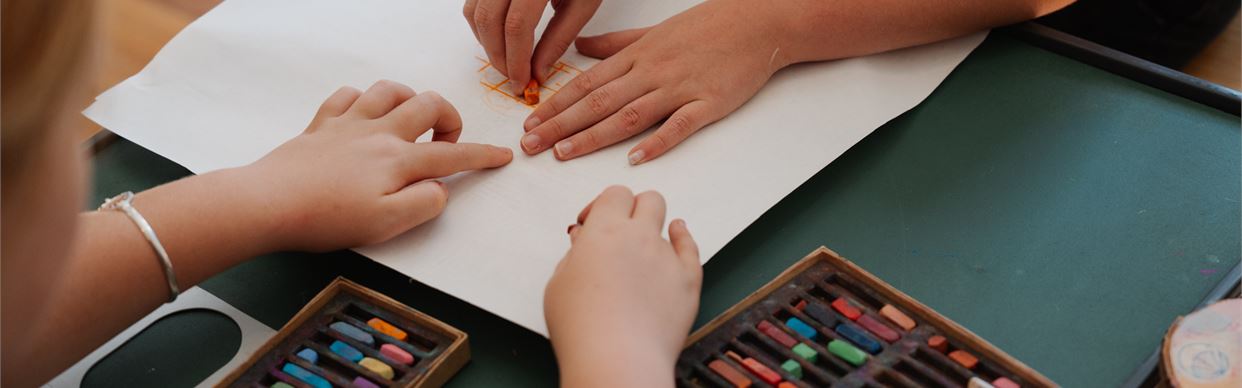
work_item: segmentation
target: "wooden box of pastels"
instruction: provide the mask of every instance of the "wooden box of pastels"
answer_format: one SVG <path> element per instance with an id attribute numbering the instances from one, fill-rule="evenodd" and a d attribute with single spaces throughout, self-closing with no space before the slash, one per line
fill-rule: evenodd
<path id="1" fill-rule="evenodd" d="M 1045 387 L 1054 383 L 967 330 L 887 284 L 823 246 L 693 334 L 677 362 L 677 385 L 687 387 L 948 387 Z"/>
<path id="2" fill-rule="evenodd" d="M 261 387 L 437 387 L 442 385 L 458 371 L 470 358 L 467 334 L 374 291 L 342 278 L 338 278 L 307 305 L 244 364 L 225 378 L 219 386 L 256 388 Z"/>

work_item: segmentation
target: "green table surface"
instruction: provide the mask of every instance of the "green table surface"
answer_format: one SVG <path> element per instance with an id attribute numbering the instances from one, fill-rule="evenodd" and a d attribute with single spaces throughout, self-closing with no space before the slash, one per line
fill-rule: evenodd
<path id="1" fill-rule="evenodd" d="M 994 33 L 922 105 L 884 125 L 774 206 L 727 245 L 707 265 L 697 327 L 757 289 L 819 245 L 828 246 L 1067 387 L 1117 386 L 1155 349 L 1172 319 L 1191 310 L 1240 258 L 1241 151 L 1238 118 Z M 259 257 L 208 280 L 200 286 L 271 327 L 279 328 L 336 276 L 344 276 L 386 294 L 469 333 L 473 360 L 450 382 L 451 386 L 553 386 L 557 380 L 554 356 L 546 339 L 349 251 L 326 254 L 281 253 Z M 191 385 L 214 371 L 237 348 L 237 329 L 209 313 L 198 312 L 165 319 L 91 370 L 85 385 L 164 386 Z M 187 170 L 131 143 L 118 142 L 95 156 L 95 201 L 124 190 L 140 190 L 190 174 Z"/>

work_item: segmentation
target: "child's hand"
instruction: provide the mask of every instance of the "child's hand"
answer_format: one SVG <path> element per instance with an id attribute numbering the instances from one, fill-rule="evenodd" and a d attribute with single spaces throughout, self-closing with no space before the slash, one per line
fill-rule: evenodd
<path id="1" fill-rule="evenodd" d="M 602 0 L 551 0 L 555 12 L 538 43 L 534 45 L 534 32 L 550 0 L 466 0 L 463 13 L 476 38 L 484 48 L 491 64 L 501 73 L 510 78 L 510 90 L 517 95 L 521 95 L 532 74 L 542 83 L 547 80 L 548 70 L 565 52 L 599 7 Z"/>
<path id="2" fill-rule="evenodd" d="M 572 247 L 556 269 L 546 288 L 544 306 L 549 332 L 561 368 L 562 386 L 594 386 L 606 382 L 619 386 L 672 386 L 674 364 L 693 322 L 697 310 L 701 279 L 701 267 L 697 248 L 683 220 L 674 220 L 668 227 L 669 241 L 661 237 L 665 215 L 665 202 L 658 193 L 650 191 L 635 196 L 626 187 L 614 186 L 607 189 L 583 210 L 576 225 L 570 227 Z"/>
<path id="3" fill-rule="evenodd" d="M 660 121 L 668 118 L 657 130 L 628 152 L 629 163 L 638 164 L 658 157 L 700 129 L 734 111 L 753 96 L 786 61 L 775 37 L 782 26 L 770 21 L 766 4 L 729 0 L 704 2 L 651 28 L 621 31 L 577 40 L 577 49 L 585 55 L 606 59 L 577 77 L 534 111 L 523 126 L 528 133 L 521 140 L 521 148 L 530 155 L 552 148 L 557 159 L 566 160 L 587 154 L 641 133 Z"/>
<path id="4" fill-rule="evenodd" d="M 445 207 L 448 194 L 443 185 L 433 179 L 463 171 L 503 166 L 512 159 L 512 151 L 506 148 L 477 144 L 456 144 L 462 127 L 461 118 L 452 105 L 434 92 L 416 93 L 407 86 L 390 81 L 379 81 L 363 93 L 348 87 L 340 89 L 325 101 L 312 121 L 303 133 L 283 144 L 252 165 L 239 169 L 262 189 L 276 233 L 277 249 L 321 251 L 353 247 L 382 242 L 436 217 Z M 415 143 L 415 139 L 429 130 L 434 130 L 433 142 Z"/>

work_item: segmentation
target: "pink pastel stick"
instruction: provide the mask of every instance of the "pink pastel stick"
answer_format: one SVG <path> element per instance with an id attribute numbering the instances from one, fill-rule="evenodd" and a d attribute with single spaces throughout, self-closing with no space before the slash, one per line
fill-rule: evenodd
<path id="1" fill-rule="evenodd" d="M 405 365 L 411 365 L 414 361 L 414 357 L 410 354 L 394 345 L 390 344 L 383 344 L 380 348 L 380 353 L 386 357 L 392 360 Z"/>

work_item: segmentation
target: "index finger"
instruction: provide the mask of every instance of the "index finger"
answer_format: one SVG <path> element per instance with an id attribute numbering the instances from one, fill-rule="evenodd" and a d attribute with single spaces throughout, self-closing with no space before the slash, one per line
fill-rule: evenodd
<path id="1" fill-rule="evenodd" d="M 448 176 L 459 172 L 499 167 L 508 164 L 512 159 L 512 151 L 508 148 L 482 144 L 468 143 L 431 142 L 412 144 L 411 149 L 402 160 L 406 180 L 410 182 Z"/>
<path id="2" fill-rule="evenodd" d="M 480 40 L 476 25 L 474 18 L 475 9 L 476 9 L 478 0 L 466 0 L 463 7 L 463 15 L 471 29 L 476 41 Z"/>
<path id="3" fill-rule="evenodd" d="M 555 12 L 549 21 L 532 54 L 533 74 L 542 82 L 546 82 L 550 74 L 551 67 L 563 56 L 580 32 L 589 21 L 599 7 L 601 2 L 597 0 L 593 1 L 562 1 L 554 4 Z"/>
<path id="4" fill-rule="evenodd" d="M 504 24 L 509 4 L 509 0 L 477 0 L 473 16 L 475 32 L 489 59 L 489 63 L 502 74 L 509 75 L 504 58 Z"/>
<path id="5" fill-rule="evenodd" d="M 523 125 L 524 131 L 529 132 L 549 121 L 600 87 L 627 74 L 631 70 L 632 64 L 624 59 L 614 57 L 600 62 L 575 77 L 550 98 L 538 105 L 532 113 L 528 116 Z"/>
<path id="6" fill-rule="evenodd" d="M 535 29 L 542 15 L 548 0 L 513 0 L 509 7 L 505 22 L 504 32 L 505 46 L 504 44 L 506 66 L 510 80 L 510 89 L 516 95 L 522 95 L 521 91 L 525 88 L 531 77 L 530 63 L 534 46 L 533 42 Z"/>

